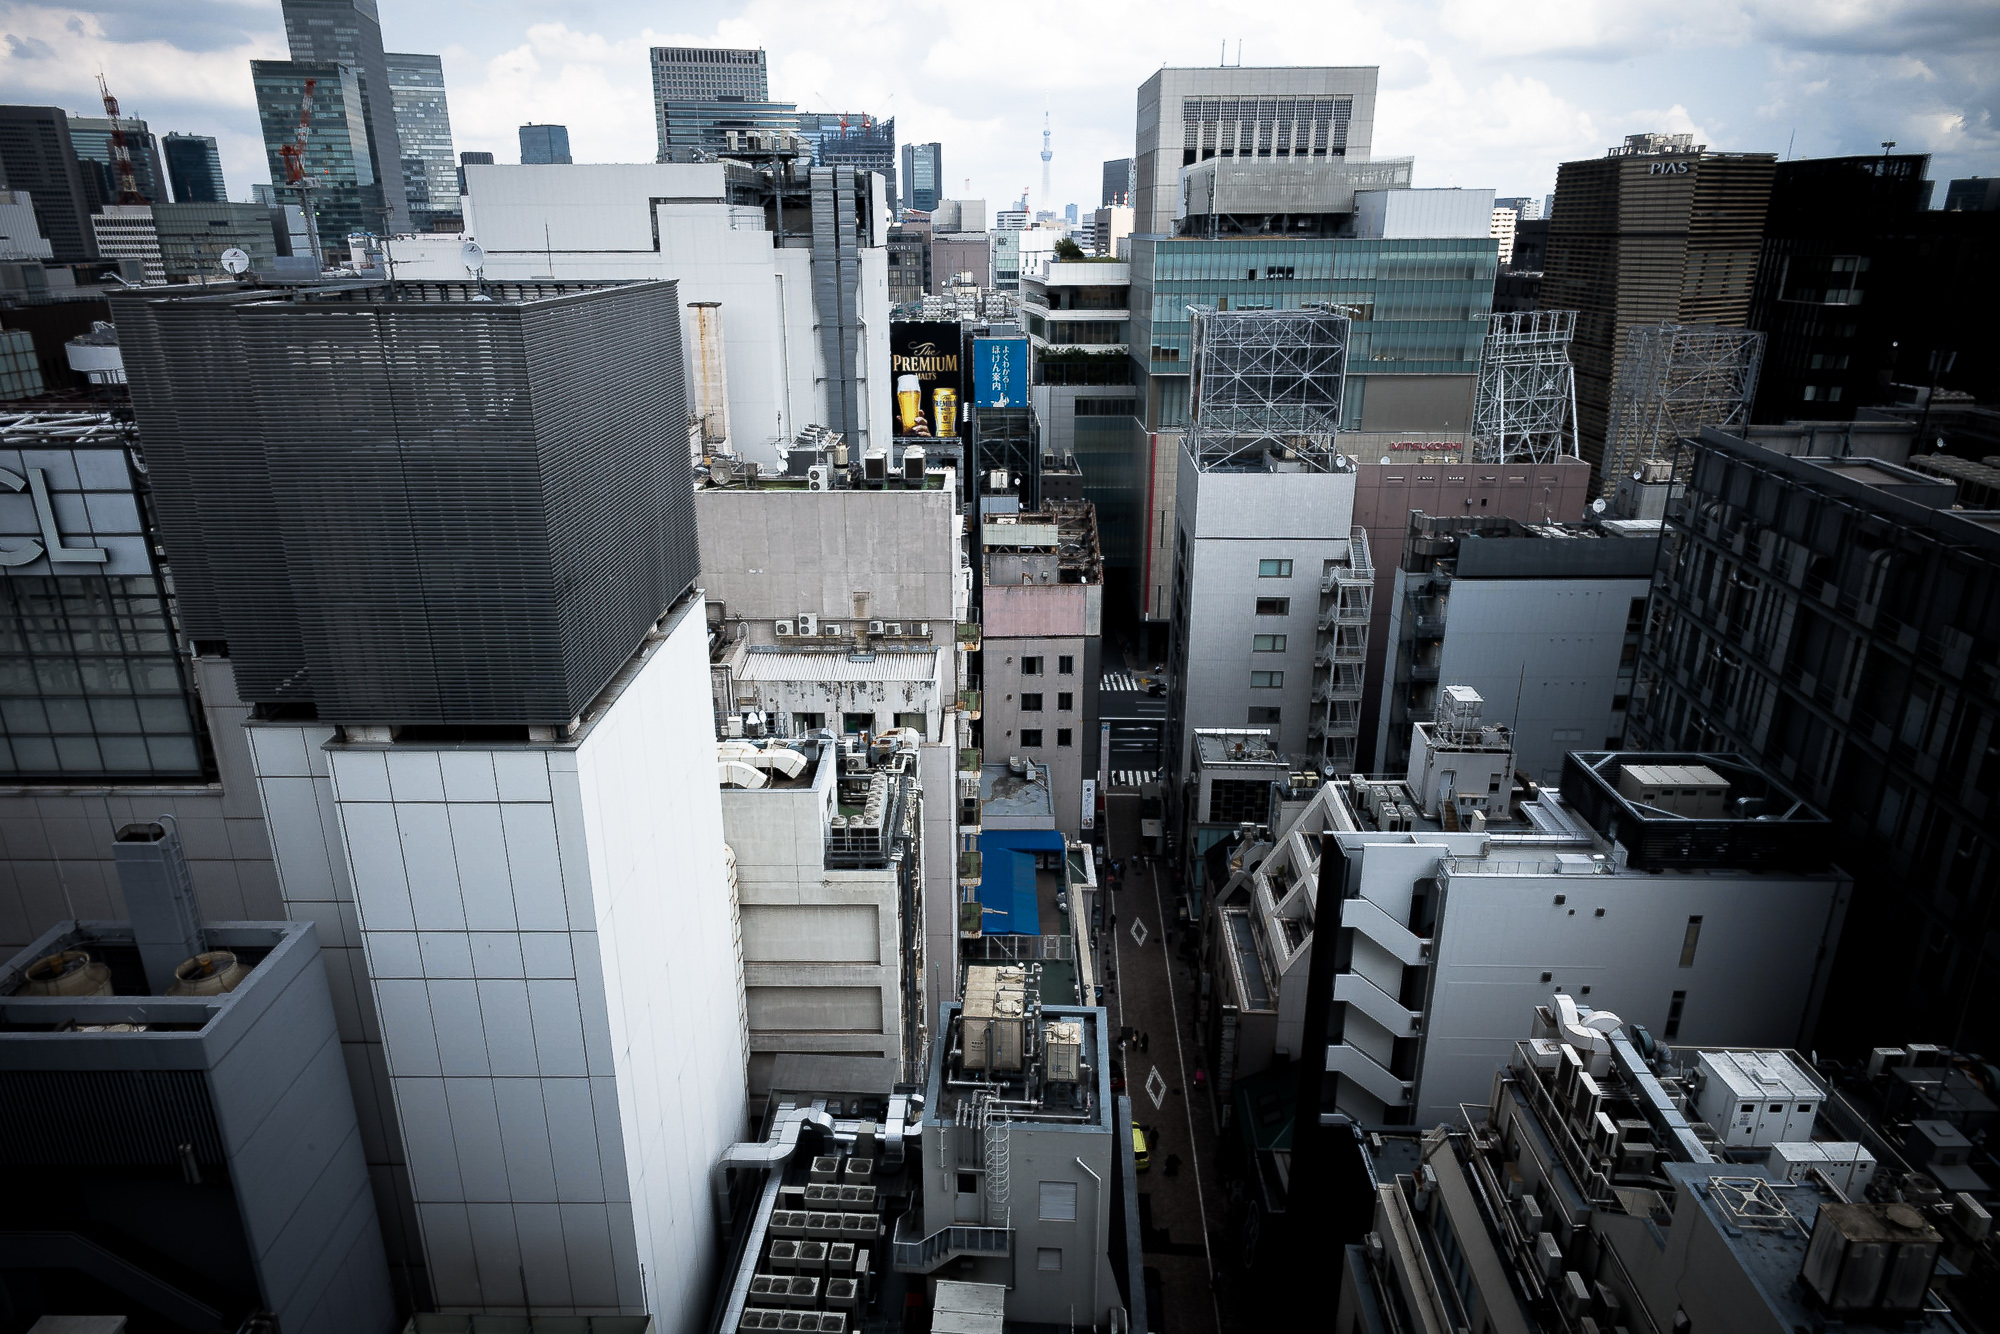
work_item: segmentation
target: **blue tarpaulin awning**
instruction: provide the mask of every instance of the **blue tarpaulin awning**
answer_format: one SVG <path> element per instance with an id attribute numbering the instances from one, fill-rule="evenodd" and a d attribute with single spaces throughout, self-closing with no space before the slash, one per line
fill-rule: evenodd
<path id="1" fill-rule="evenodd" d="M 1052 829 L 1029 830 L 989 830 L 980 835 L 982 852 L 1001 850 L 1063 852 L 1066 846 L 1062 832 Z"/>
<path id="2" fill-rule="evenodd" d="M 982 877 L 978 892 L 982 910 L 982 930 L 984 934 L 1040 934 L 1034 856 L 1030 853 L 988 845 L 982 846 Z"/>

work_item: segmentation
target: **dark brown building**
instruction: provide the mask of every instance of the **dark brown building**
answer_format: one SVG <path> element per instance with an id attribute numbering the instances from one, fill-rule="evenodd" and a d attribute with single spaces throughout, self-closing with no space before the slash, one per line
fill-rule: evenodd
<path id="1" fill-rule="evenodd" d="M 1603 158 L 1565 163 L 1560 167 L 1538 308 L 1579 312 L 1571 355 L 1575 368 L 1581 455 L 1601 474 L 1613 382 L 1632 326 L 1666 322 L 1742 326 L 1747 323 L 1776 160 L 1775 153 L 1713 153 L 1684 135 L 1633 135 Z"/>

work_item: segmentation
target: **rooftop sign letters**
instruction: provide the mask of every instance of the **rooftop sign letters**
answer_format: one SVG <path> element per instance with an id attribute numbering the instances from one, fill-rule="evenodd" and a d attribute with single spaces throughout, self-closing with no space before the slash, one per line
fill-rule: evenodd
<path id="1" fill-rule="evenodd" d="M 15 494 L 25 489 L 30 492 L 40 535 L 39 540 L 31 537 L 19 546 L 0 550 L 0 566 L 11 567 L 25 565 L 46 556 L 51 563 L 104 564 L 109 556 L 103 548 L 95 546 L 66 547 L 59 532 L 44 470 L 40 468 L 27 468 L 27 478 L 0 468 L 0 484 Z"/>

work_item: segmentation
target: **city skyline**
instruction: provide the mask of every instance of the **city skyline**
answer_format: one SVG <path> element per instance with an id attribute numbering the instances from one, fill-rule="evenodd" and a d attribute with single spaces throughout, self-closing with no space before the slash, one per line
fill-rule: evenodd
<path id="1" fill-rule="evenodd" d="M 477 30 L 463 6 L 381 6 L 386 47 L 442 53 L 458 148 L 512 157 L 523 119 L 569 124 L 578 161 L 650 161 L 654 148 L 647 49 L 656 45 L 764 46 L 770 53 L 772 95 L 815 111 L 850 105 L 897 118 L 902 142 L 946 142 L 953 156 L 944 194 L 1006 200 L 1040 178 L 1038 101 L 1053 110 L 1053 199 L 1033 201 L 1036 209 L 1095 201 L 1101 162 L 1131 153 L 1134 88 L 1162 64 L 1380 64 L 1385 104 L 1375 151 L 1418 158 L 1418 186 L 1490 186 L 1503 193 L 1548 194 L 1560 161 L 1596 156 L 1628 132 L 1687 132 L 1717 148 L 1803 157 L 1872 152 L 1889 139 L 1902 151 L 1932 154 L 1932 180 L 2000 173 L 2000 130 L 1988 109 L 1999 82 L 1993 4 L 1938 9 L 1914 2 L 1832 15 L 1785 3 L 1748 16 L 1718 7 L 1710 15 L 1571 3 L 1493 19 L 1471 6 L 1362 12 L 1335 5 L 1276 33 L 1267 14 L 1233 6 L 1159 5 L 1076 14 L 1004 88 L 970 85 L 952 54 L 976 39 L 971 12 L 922 27 L 862 16 L 827 25 L 823 9 L 801 15 L 794 0 L 751 0 L 723 12 L 604 3 L 572 11 L 559 23 L 518 2 L 483 9 Z M 215 135 L 226 175 L 241 193 L 266 174 L 246 61 L 286 55 L 279 11 L 208 0 L 177 13 L 172 24 L 115 3 L 8 5 L 0 74 L 17 99 L 90 113 L 100 67 L 129 111 L 161 130 Z"/>

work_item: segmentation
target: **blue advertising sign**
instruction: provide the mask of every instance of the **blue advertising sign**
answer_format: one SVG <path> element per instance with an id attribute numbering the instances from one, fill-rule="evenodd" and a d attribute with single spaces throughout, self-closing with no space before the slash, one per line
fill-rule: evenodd
<path id="1" fill-rule="evenodd" d="M 974 405 L 983 408 L 1024 408 L 1029 406 L 1027 387 L 1028 342 L 1026 338 L 974 338 Z"/>

